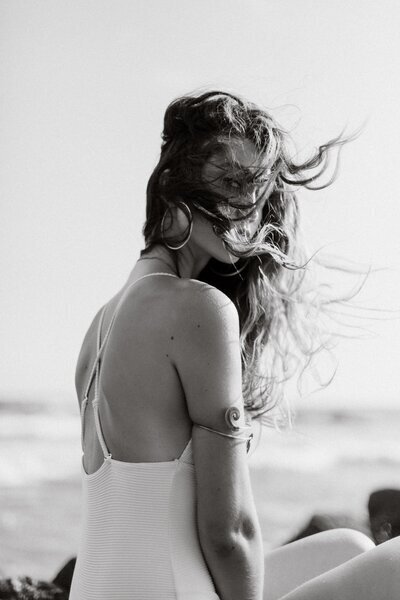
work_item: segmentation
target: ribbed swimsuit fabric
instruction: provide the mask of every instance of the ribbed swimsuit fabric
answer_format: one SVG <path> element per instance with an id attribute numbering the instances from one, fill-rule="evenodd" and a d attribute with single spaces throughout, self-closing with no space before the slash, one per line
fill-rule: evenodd
<path id="1" fill-rule="evenodd" d="M 94 397 L 92 401 L 96 431 L 104 456 L 104 461 L 99 469 L 90 475 L 86 473 L 82 462 L 81 468 L 82 486 L 82 511 L 81 534 L 77 559 L 70 592 L 69 600 L 219 600 L 200 548 L 196 523 L 195 471 L 190 440 L 180 457 L 172 461 L 137 463 L 119 461 L 112 458 L 103 435 L 98 411 L 99 395 L 100 360 L 119 309 L 127 291 L 127 287 L 114 312 L 102 342 L 101 331 L 105 306 L 100 316 L 97 338 L 97 355 L 90 374 L 81 408 L 82 432 L 82 450 L 85 412 L 92 383 L 95 380 Z M 130 287 L 145 277 L 160 275 L 174 275 L 166 273 L 153 273 L 137 279 Z"/>

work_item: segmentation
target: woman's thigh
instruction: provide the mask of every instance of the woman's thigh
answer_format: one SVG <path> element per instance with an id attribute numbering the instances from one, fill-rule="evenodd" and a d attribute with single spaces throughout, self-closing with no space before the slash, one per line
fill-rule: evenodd
<path id="1" fill-rule="evenodd" d="M 363 534 L 357 531 L 349 529 L 334 529 L 310 536 L 281 547 L 265 555 L 265 573 L 264 600 L 277 600 L 287 593 L 319 575 L 328 571 L 364 552 L 375 547 L 373 541 Z"/>
<path id="2" fill-rule="evenodd" d="M 306 582 L 299 584 L 292 580 L 295 584 L 290 591 L 282 587 L 280 595 L 274 596 L 269 594 L 268 572 L 266 572 L 265 589 L 265 600 L 345 600 L 397 600 L 400 596 L 400 538 L 396 538 L 376 547 L 364 535 L 353 535 L 350 530 L 335 530 L 304 539 L 304 544 L 291 549 L 289 563 L 281 553 L 282 562 L 281 570 L 287 569 L 287 578 L 291 579 L 291 570 L 299 580 L 297 573 L 303 565 L 309 568 L 309 562 L 314 558 L 316 565 L 323 567 L 328 566 L 328 570 L 322 570 Z M 339 558 L 340 544 L 343 549 L 344 560 L 335 565 L 335 558 Z M 331 566 L 326 556 L 331 547 L 333 551 L 333 557 Z M 336 531 L 342 539 L 341 544 L 334 539 Z M 321 540 L 321 536 L 332 535 L 332 540 Z M 348 552 L 355 552 L 354 556 L 350 558 Z M 270 561 L 267 555 L 266 560 L 267 568 Z M 277 564 L 277 560 L 273 559 L 272 565 Z"/>

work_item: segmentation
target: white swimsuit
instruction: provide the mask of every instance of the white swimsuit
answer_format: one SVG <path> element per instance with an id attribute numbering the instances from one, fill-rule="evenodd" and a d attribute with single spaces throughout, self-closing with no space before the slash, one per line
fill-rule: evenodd
<path id="1" fill-rule="evenodd" d="M 102 431 L 98 413 L 100 360 L 118 310 L 125 296 L 126 289 L 115 310 L 104 338 L 101 343 L 101 330 L 104 314 L 104 308 L 99 321 L 97 341 L 97 355 L 90 375 L 81 409 L 82 425 L 82 443 L 85 412 L 92 381 L 95 380 L 95 394 L 92 402 L 97 435 L 104 454 L 104 462 L 94 474 L 87 474 L 82 464 L 83 507 L 80 545 L 69 598 L 73 600 L 219 600 L 200 548 L 196 523 L 196 503 L 195 476 L 190 439 L 180 458 L 171 461 L 147 463 L 129 463 L 113 459 L 108 450 Z M 166 273 L 154 273 L 143 277 L 153 275 L 170 275 Z"/>

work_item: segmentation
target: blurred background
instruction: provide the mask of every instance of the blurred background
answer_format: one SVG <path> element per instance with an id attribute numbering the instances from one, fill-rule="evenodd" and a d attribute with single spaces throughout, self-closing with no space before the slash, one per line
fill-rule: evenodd
<path id="1" fill-rule="evenodd" d="M 266 548 L 275 547 L 293 535 L 314 512 L 352 514 L 364 520 L 369 492 L 382 487 L 400 487 L 399 394 L 400 318 L 400 255 L 398 179 L 400 120 L 398 109 L 400 74 L 398 69 L 400 10 L 397 0 L 331 0 L 229 0 L 2 0 L 0 7 L 0 85 L 1 285 L 0 336 L 3 347 L 0 369 L 0 575 L 26 574 L 50 579 L 66 559 L 77 553 L 80 511 L 80 427 L 73 372 L 83 336 L 96 311 L 122 286 L 143 245 L 141 230 L 144 221 L 146 182 L 158 159 L 163 115 L 169 101 L 187 92 L 221 89 L 239 93 L 270 109 L 282 125 L 290 131 L 302 158 L 346 128 L 348 134 L 365 124 L 361 137 L 344 148 L 339 178 L 329 189 L 301 194 L 302 225 L 311 252 L 325 245 L 328 252 L 350 260 L 361 269 L 375 268 L 355 301 L 357 305 L 379 308 L 376 320 L 356 321 L 364 327 L 359 339 L 343 339 L 336 351 L 338 367 L 334 382 L 326 389 L 292 401 L 299 416 L 291 432 L 265 431 L 249 462 Z"/>

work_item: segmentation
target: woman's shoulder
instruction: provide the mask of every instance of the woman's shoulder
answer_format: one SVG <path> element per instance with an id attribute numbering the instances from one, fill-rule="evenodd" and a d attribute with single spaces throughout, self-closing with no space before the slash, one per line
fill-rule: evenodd
<path id="1" fill-rule="evenodd" d="M 174 309 L 169 313 L 174 315 L 174 327 L 179 332 L 183 339 L 188 339 L 202 345 L 213 345 L 215 340 L 218 344 L 223 340 L 239 338 L 239 318 L 237 309 L 229 297 L 220 290 L 207 283 L 191 279 L 180 279 L 175 284 L 177 293 L 172 301 L 176 303 Z"/>
<path id="2" fill-rule="evenodd" d="M 178 309 L 176 314 L 183 316 L 189 313 L 206 311 L 229 312 L 237 314 L 236 307 L 227 295 L 217 288 L 200 280 L 187 278 L 159 276 L 155 277 L 141 278 L 135 282 L 130 288 L 127 294 L 127 306 L 132 305 L 130 298 L 138 297 L 137 290 L 137 285 L 141 285 L 143 293 L 138 294 L 143 303 L 155 303 L 159 305 L 167 304 Z"/>
<path id="3" fill-rule="evenodd" d="M 223 320 L 234 321 L 238 321 L 238 313 L 234 304 L 226 294 L 217 288 L 205 282 L 194 279 L 179 279 L 176 283 L 177 290 L 179 291 L 177 297 L 180 307 L 179 315 L 183 318 L 193 320 L 194 317 L 205 318 L 211 322 Z"/>
<path id="4" fill-rule="evenodd" d="M 148 332 L 173 331 L 178 332 L 183 337 L 196 333 L 198 338 L 200 331 L 206 336 L 213 337 L 228 329 L 232 332 L 238 329 L 239 318 L 235 305 L 222 291 L 206 283 L 195 279 L 164 277 L 152 277 L 140 282 L 142 287 L 140 294 L 135 285 L 129 291 L 120 315 L 119 328 L 124 335 L 128 333 L 132 323 L 135 323 L 134 328 L 145 328 Z M 140 318 L 138 324 L 138 314 Z"/>

